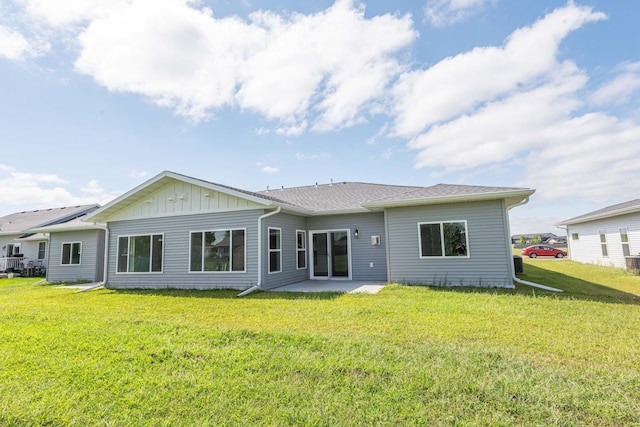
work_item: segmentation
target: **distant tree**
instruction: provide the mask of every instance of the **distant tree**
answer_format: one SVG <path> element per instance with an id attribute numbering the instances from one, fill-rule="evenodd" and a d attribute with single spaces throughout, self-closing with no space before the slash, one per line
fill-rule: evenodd
<path id="1" fill-rule="evenodd" d="M 541 239 L 540 235 L 534 235 L 534 236 L 531 242 L 534 244 L 538 244 L 542 243 L 542 239 Z"/>
<path id="2" fill-rule="evenodd" d="M 519 243 L 522 245 L 526 244 L 527 241 L 525 236 L 524 235 L 520 235 L 519 239 Z"/>

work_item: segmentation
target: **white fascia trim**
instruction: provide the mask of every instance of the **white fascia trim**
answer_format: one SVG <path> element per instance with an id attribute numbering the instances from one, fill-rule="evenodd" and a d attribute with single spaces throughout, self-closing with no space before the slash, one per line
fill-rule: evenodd
<path id="1" fill-rule="evenodd" d="M 627 214 L 640 213 L 640 207 L 635 206 L 631 207 L 594 215 L 587 216 L 576 220 L 568 220 L 554 224 L 556 227 L 580 224 L 597 220 L 610 218 Z"/>
<path id="2" fill-rule="evenodd" d="M 27 230 L 27 232 L 46 233 L 58 232 L 77 231 L 93 230 L 100 229 L 104 229 L 104 226 L 99 225 L 94 223 L 89 223 L 85 225 L 66 226 L 68 227 L 61 226 L 59 227 L 54 226 L 38 228 Z"/>
<path id="3" fill-rule="evenodd" d="M 418 199 L 384 201 L 380 202 L 371 202 L 363 204 L 362 206 L 369 209 L 374 208 L 385 208 L 426 205 L 451 203 L 456 202 L 468 202 L 490 200 L 497 200 L 517 197 L 526 199 L 536 191 L 534 190 L 515 190 L 513 191 L 507 191 L 458 195 L 422 198 Z"/>

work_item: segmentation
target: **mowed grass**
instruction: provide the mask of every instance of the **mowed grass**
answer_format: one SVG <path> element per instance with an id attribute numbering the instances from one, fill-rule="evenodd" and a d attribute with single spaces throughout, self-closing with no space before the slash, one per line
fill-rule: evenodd
<path id="1" fill-rule="evenodd" d="M 80 293 L 50 285 L 34 285 L 30 279 L 0 279 L 0 425 L 104 425 L 108 426 L 237 425 L 293 425 L 316 426 L 357 425 L 640 425 L 640 278 L 617 270 L 558 260 L 525 260 L 525 279 L 568 290 L 561 295 L 523 287 L 511 291 L 388 286 L 378 295 L 256 293 L 240 299 L 231 291 L 124 291 L 102 290 Z"/>

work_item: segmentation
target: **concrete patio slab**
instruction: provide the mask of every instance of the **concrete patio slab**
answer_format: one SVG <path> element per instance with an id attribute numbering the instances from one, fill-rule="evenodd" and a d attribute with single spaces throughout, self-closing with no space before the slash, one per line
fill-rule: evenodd
<path id="1" fill-rule="evenodd" d="M 283 286 L 269 290 L 269 292 L 325 292 L 348 293 L 358 293 L 377 294 L 386 284 L 386 282 L 364 281 L 314 280 L 305 281 Z"/>

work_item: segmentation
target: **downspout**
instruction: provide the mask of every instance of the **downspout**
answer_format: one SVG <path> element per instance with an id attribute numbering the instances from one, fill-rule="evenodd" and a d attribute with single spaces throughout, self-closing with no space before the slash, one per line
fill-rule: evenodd
<path id="1" fill-rule="evenodd" d="M 522 280 L 516 277 L 515 273 L 515 269 L 512 261 L 510 264 L 510 270 L 512 274 L 512 281 L 519 284 L 533 287 L 553 292 L 563 292 L 563 290 L 532 282 Z M 512 208 L 526 204 L 529 200 L 529 196 L 520 201 L 519 203 L 515 204 L 504 210 L 505 214 L 505 235 L 509 237 L 509 241 L 511 241 L 510 236 L 510 230 L 509 217 L 508 213 Z M 511 244 L 508 244 L 507 246 L 508 254 L 511 250 Z M 503 201 L 504 204 L 504 198 Z"/>
<path id="2" fill-rule="evenodd" d="M 262 259 L 263 255 L 262 246 L 262 229 L 263 219 L 264 219 L 270 216 L 278 214 L 281 210 L 281 206 L 278 206 L 274 211 L 261 215 L 258 219 L 258 280 L 256 284 L 237 295 L 237 297 L 241 297 L 249 294 L 257 290 L 261 289 L 263 272 L 262 267 Z"/>
<path id="3" fill-rule="evenodd" d="M 391 283 L 392 272 L 391 271 L 390 248 L 390 238 L 388 222 L 388 208 L 384 208 L 384 219 L 385 241 L 386 262 L 387 264 L 387 283 Z"/>

